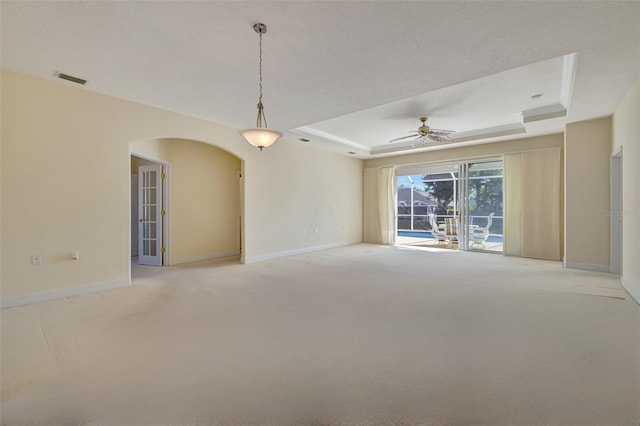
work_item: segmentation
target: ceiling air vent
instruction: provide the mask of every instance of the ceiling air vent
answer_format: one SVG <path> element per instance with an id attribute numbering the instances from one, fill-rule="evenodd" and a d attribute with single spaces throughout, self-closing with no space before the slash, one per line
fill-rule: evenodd
<path id="1" fill-rule="evenodd" d="M 86 80 L 63 73 L 58 73 L 56 74 L 58 78 L 82 85 L 86 84 L 87 80 Z"/>

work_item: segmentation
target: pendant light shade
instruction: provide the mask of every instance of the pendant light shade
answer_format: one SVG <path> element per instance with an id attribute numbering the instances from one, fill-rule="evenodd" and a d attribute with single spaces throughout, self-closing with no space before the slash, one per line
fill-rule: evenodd
<path id="1" fill-rule="evenodd" d="M 270 146 L 278 140 L 282 135 L 282 133 L 277 131 L 266 128 L 254 128 L 250 129 L 247 129 L 241 132 L 242 136 L 252 145 L 260 149 L 261 151 L 265 148 Z"/>
<path id="2" fill-rule="evenodd" d="M 268 128 L 267 122 L 264 113 L 264 107 L 262 101 L 262 35 L 267 32 L 266 24 L 258 23 L 253 26 L 255 32 L 259 34 L 259 87 L 258 114 L 255 128 L 247 129 L 241 132 L 242 136 L 252 145 L 260 149 L 260 151 L 276 142 L 282 135 L 282 133 Z"/>

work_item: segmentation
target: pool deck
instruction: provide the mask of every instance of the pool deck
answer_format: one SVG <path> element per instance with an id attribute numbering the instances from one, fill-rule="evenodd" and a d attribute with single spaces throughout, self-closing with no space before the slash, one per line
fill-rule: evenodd
<path id="1" fill-rule="evenodd" d="M 438 242 L 432 238 L 407 237 L 405 236 L 396 236 L 396 245 L 415 246 L 438 248 L 450 250 L 451 249 L 457 249 L 457 244 L 450 245 L 446 242 Z M 477 244 L 470 247 L 470 251 L 494 252 L 499 253 L 503 252 L 503 242 L 484 242 L 482 246 Z"/>

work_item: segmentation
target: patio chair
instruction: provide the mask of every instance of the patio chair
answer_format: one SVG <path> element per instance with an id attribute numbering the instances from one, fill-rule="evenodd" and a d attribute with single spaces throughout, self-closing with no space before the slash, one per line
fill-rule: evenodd
<path id="1" fill-rule="evenodd" d="M 458 243 L 458 218 L 445 218 L 445 229 L 446 239 L 448 240 L 449 246 L 453 245 Z"/>
<path id="2" fill-rule="evenodd" d="M 441 244 L 439 243 L 444 242 L 448 239 L 447 238 L 445 233 L 436 222 L 435 215 L 434 213 L 429 213 L 428 218 L 429 216 L 429 222 L 431 226 L 431 232 L 437 244 Z"/>
<path id="3" fill-rule="evenodd" d="M 488 239 L 489 235 L 489 230 L 492 224 L 494 213 L 491 213 L 488 217 L 487 221 L 487 225 L 484 227 L 476 227 L 472 229 L 470 233 L 469 238 L 471 242 L 471 248 L 475 245 L 479 245 L 484 248 L 484 242 Z"/>

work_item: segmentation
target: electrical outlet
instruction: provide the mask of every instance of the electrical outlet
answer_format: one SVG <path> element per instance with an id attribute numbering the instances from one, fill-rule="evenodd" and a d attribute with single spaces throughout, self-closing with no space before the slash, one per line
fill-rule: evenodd
<path id="1" fill-rule="evenodd" d="M 40 265 L 41 263 L 41 255 L 32 255 L 31 258 L 31 264 L 34 265 Z"/>

